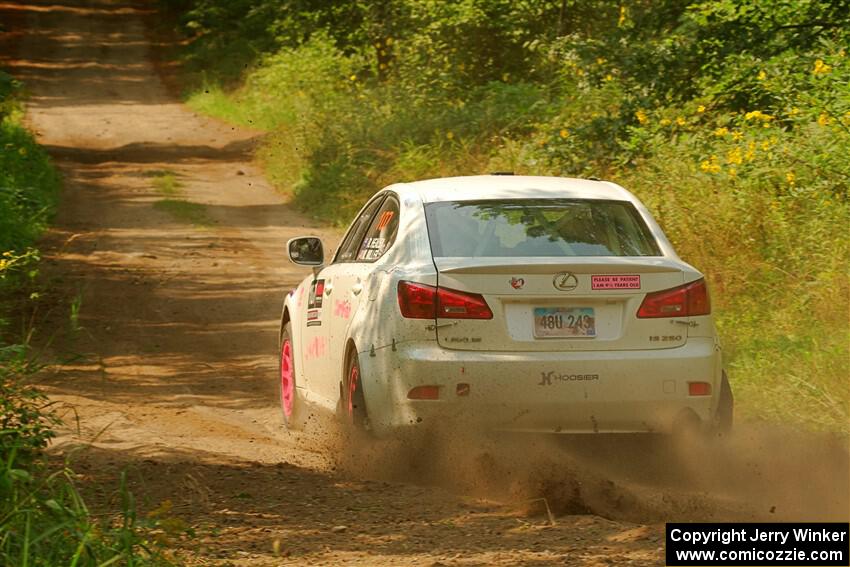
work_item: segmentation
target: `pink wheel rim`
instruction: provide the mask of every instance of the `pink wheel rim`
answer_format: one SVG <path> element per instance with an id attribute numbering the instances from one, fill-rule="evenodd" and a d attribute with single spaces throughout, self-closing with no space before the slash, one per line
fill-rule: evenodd
<path id="1" fill-rule="evenodd" d="M 292 415 L 294 395 L 294 370 L 293 366 L 291 340 L 286 339 L 281 348 L 281 362 L 280 366 L 281 382 L 281 402 L 285 416 L 288 418 Z"/>
<path id="2" fill-rule="evenodd" d="M 353 420 L 354 416 L 354 396 L 356 391 L 359 378 L 359 368 L 354 364 L 350 370 L 348 388 L 348 418 Z"/>

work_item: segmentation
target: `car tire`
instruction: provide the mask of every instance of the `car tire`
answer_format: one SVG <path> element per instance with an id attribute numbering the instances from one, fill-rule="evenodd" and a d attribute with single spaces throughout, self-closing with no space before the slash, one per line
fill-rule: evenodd
<path id="1" fill-rule="evenodd" d="M 715 431 L 718 435 L 723 436 L 730 434 L 733 426 L 734 402 L 734 397 L 725 371 L 723 370 L 717 410 L 715 417 Z"/>
<path id="2" fill-rule="evenodd" d="M 300 429 L 302 425 L 301 415 L 303 411 L 302 404 L 297 394 L 296 381 L 295 351 L 292 339 L 291 323 L 287 322 L 282 328 L 279 353 L 279 364 L 278 381 L 279 405 L 285 426 L 289 429 Z"/>
<path id="3" fill-rule="evenodd" d="M 357 431 L 368 431 L 368 420 L 366 408 L 365 397 L 363 393 L 361 368 L 359 362 L 359 357 L 356 349 L 351 349 L 347 359 L 345 376 L 342 385 L 340 416 L 345 425 Z"/>

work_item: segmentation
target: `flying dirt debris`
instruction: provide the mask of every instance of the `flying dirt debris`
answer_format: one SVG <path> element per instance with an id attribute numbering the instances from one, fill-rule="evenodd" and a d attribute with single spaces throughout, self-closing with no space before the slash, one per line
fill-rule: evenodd
<path id="1" fill-rule="evenodd" d="M 46 273 L 57 282 L 57 293 L 77 301 L 79 331 L 60 335 L 49 348 L 59 361 L 41 379 L 51 399 L 65 408 L 66 426 L 53 444 L 52 455 L 71 458 L 92 509 L 108 510 L 122 470 L 136 496 L 140 516 L 165 509 L 186 528 L 169 542 L 182 564 L 516 565 L 663 564 L 664 521 L 846 521 L 850 515 L 850 462 L 845 438 L 802 433 L 774 425 L 738 423 L 731 436 L 706 442 L 595 436 L 572 438 L 429 430 L 410 438 L 373 439 L 339 430 L 326 415 L 310 414 L 303 432 L 282 429 L 276 389 L 280 299 L 302 279 L 305 270 L 285 262 L 285 242 L 307 231 L 335 244 L 341 234 L 302 215 L 270 186 L 252 157 L 258 134 L 197 115 L 183 106 L 164 84 L 153 3 L 100 0 L 0 2 L 3 65 L 29 88 L 28 121 L 64 176 L 64 200 L 43 246 Z M 49 323 L 59 329 L 68 326 L 57 309 Z"/>

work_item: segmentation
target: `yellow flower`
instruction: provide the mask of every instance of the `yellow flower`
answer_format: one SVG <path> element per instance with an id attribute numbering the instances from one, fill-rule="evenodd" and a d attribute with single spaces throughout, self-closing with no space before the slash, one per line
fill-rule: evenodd
<path id="1" fill-rule="evenodd" d="M 727 162 L 729 163 L 741 165 L 743 161 L 740 148 L 736 147 L 727 152 Z"/>
<path id="2" fill-rule="evenodd" d="M 0 272 L 4 271 L 10 263 L 9 261 L 4 259 L 0 259 Z"/>
<path id="3" fill-rule="evenodd" d="M 812 73 L 817 75 L 820 74 L 828 74 L 832 70 L 831 66 L 823 62 L 823 60 L 819 59 L 815 61 L 814 67 Z"/>
<path id="4" fill-rule="evenodd" d="M 455 137 L 454 136 L 453 132 L 450 131 L 446 133 L 446 138 L 450 140 L 451 140 Z"/>
<path id="5" fill-rule="evenodd" d="M 714 135 L 718 137 L 722 137 L 729 133 L 728 128 L 724 127 L 719 127 L 721 128 L 717 128 L 714 132 Z"/>
<path id="6" fill-rule="evenodd" d="M 606 59 L 602 57 L 598 57 L 595 62 L 599 65 L 603 65 L 606 61 Z"/>
<path id="7" fill-rule="evenodd" d="M 755 142 L 751 142 L 748 144 L 748 148 L 744 156 L 747 162 L 753 161 L 755 154 L 756 150 L 756 146 Z"/>
<path id="8" fill-rule="evenodd" d="M 743 135 L 743 133 L 739 131 L 734 131 L 732 134 L 732 136 L 734 141 L 738 141 L 742 139 Z"/>
<path id="9" fill-rule="evenodd" d="M 717 162 L 717 155 L 711 155 L 708 160 L 701 161 L 700 168 L 701 170 L 708 173 L 719 173 L 721 169 L 720 165 Z"/>
<path id="10" fill-rule="evenodd" d="M 666 118 L 665 118 L 661 120 L 660 123 L 663 126 L 667 126 L 671 124 L 671 120 Z"/>
<path id="11" fill-rule="evenodd" d="M 774 119 L 774 117 L 768 114 L 764 113 L 759 110 L 755 110 L 745 114 L 745 120 L 760 120 L 766 122 L 768 122 Z"/>
<path id="12" fill-rule="evenodd" d="M 569 135 L 569 134 L 568 130 L 564 129 L 561 129 L 559 133 L 559 134 L 562 139 L 566 139 Z"/>
<path id="13" fill-rule="evenodd" d="M 703 113 L 706 111 L 706 107 L 703 105 L 699 105 L 697 109 L 698 114 L 699 113 Z"/>
<path id="14" fill-rule="evenodd" d="M 792 172 L 787 172 L 785 176 L 787 181 L 789 185 L 795 185 L 796 177 L 794 173 Z"/>
<path id="15" fill-rule="evenodd" d="M 680 116 L 676 118 L 676 123 L 680 126 L 682 126 L 686 125 L 686 121 L 684 117 L 683 117 Z"/>
<path id="16" fill-rule="evenodd" d="M 641 125 L 646 124 L 649 122 L 649 118 L 643 110 L 638 110 L 635 112 L 635 116 Z"/>
<path id="17" fill-rule="evenodd" d="M 728 175 L 731 177 L 735 177 L 737 175 L 737 171 L 734 167 L 730 167 L 728 171 Z"/>
<path id="18" fill-rule="evenodd" d="M 614 78 L 613 77 L 611 74 L 607 74 L 604 78 L 605 81 L 608 82 L 613 81 Z"/>
<path id="19" fill-rule="evenodd" d="M 391 46 L 393 42 L 394 41 L 392 37 L 387 37 L 385 41 L 385 43 L 387 46 Z"/>
<path id="20" fill-rule="evenodd" d="M 357 76 L 354 74 L 353 74 L 349 77 L 350 81 L 355 81 L 357 80 Z"/>
<path id="21" fill-rule="evenodd" d="M 27 154 L 28 153 L 26 148 L 25 147 L 21 147 L 20 149 L 19 147 L 18 153 L 22 156 L 26 156 Z"/>
<path id="22" fill-rule="evenodd" d="M 817 123 L 822 126 L 826 126 L 830 124 L 831 120 L 829 116 L 825 113 L 821 113 L 817 119 Z"/>
<path id="23" fill-rule="evenodd" d="M 766 151 L 770 149 L 771 145 L 772 144 L 768 141 L 763 141 L 761 145 L 762 150 L 764 150 Z"/>
<path id="24" fill-rule="evenodd" d="M 799 112 L 799 108 L 795 107 L 792 107 L 789 112 L 789 115 L 792 116 L 796 116 Z"/>
<path id="25" fill-rule="evenodd" d="M 622 27 L 626 21 L 628 14 L 627 6 L 621 5 L 619 9 L 618 27 Z"/>
<path id="26" fill-rule="evenodd" d="M 765 71 L 760 71 L 758 75 L 758 80 L 763 81 L 767 79 L 767 75 Z"/>

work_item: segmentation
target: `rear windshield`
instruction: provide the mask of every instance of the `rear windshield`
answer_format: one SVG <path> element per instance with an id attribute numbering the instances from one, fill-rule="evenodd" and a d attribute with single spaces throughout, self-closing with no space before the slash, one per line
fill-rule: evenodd
<path id="1" fill-rule="evenodd" d="M 433 255 L 437 257 L 508 257 L 617 256 L 661 256 L 659 248 L 643 220 L 630 202 L 610 200 L 558 199 L 518 199 L 428 203 L 425 208 Z"/>

